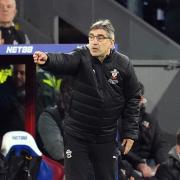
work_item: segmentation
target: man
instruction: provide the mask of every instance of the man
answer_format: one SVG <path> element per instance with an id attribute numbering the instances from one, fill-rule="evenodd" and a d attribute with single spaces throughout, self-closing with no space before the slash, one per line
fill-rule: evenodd
<path id="1" fill-rule="evenodd" d="M 25 34 L 21 31 L 16 29 L 13 21 L 16 15 L 17 10 L 16 7 L 16 1 L 14 0 L 0 0 L 0 30 L 1 34 L 0 39 L 0 44 L 20 44 L 29 43 L 29 40 L 26 34 Z"/>
<path id="2" fill-rule="evenodd" d="M 139 136 L 130 153 L 123 157 L 126 159 L 132 164 L 135 170 L 138 170 L 143 177 L 153 177 L 159 165 L 164 162 L 167 158 L 168 152 L 170 148 L 169 143 L 165 140 L 163 131 L 162 130 L 159 125 L 158 121 L 148 113 L 146 111 L 145 104 L 147 100 L 144 96 L 144 85 L 140 82 L 141 90 L 140 113 L 139 128 Z"/>
<path id="3" fill-rule="evenodd" d="M 61 85 L 59 96 L 57 98 L 57 104 L 54 106 L 48 106 L 40 115 L 38 119 L 37 127 L 38 137 L 38 143 L 39 147 L 43 153 L 60 162 L 64 162 L 64 151 L 63 130 L 63 119 L 65 118 L 69 108 L 69 106 L 71 99 L 72 89 L 71 91 L 72 78 L 68 77 L 64 77 L 62 80 Z"/>
<path id="4" fill-rule="evenodd" d="M 13 76 L 8 78 L 7 81 L 2 84 L 0 84 L 0 95 L 1 93 L 0 100 L 0 117 L 1 126 L 0 133 L 0 137 L 2 137 L 6 132 L 14 130 L 24 130 L 24 112 L 25 92 L 25 67 L 24 63 L 19 65 L 14 65 L 13 70 Z"/>
<path id="5" fill-rule="evenodd" d="M 0 118 L 1 126 L 0 133 L 0 137 L 5 133 L 9 131 L 16 130 L 24 130 L 24 122 L 25 116 L 24 118 L 25 108 L 25 97 L 26 93 L 25 89 L 26 77 L 26 65 L 24 64 L 17 64 L 13 66 L 13 72 L 12 77 L 8 77 L 8 79 L 2 84 L 0 84 Z M 42 82 L 42 74 L 39 78 L 39 74 L 37 72 L 37 79 L 36 88 L 37 100 L 36 117 L 38 117 L 45 108 L 50 105 L 55 105 L 56 103 L 56 92 L 53 87 L 51 87 L 43 83 Z"/>
<path id="6" fill-rule="evenodd" d="M 180 130 L 177 131 L 176 140 L 176 145 L 170 150 L 168 160 L 159 166 L 159 167 L 156 173 L 156 178 L 159 180 L 180 180 Z"/>
<path id="7" fill-rule="evenodd" d="M 132 65 L 127 57 L 117 52 L 114 48 L 114 42 L 115 38 L 113 26 L 109 20 L 101 20 L 94 23 L 90 28 L 89 35 L 89 45 L 79 48 L 68 54 L 61 53 L 59 54 L 47 54 L 43 52 L 35 52 L 33 56 L 35 62 L 45 69 L 60 74 L 73 76 L 74 80 L 72 87 L 72 98 L 70 106 L 69 115 L 64 121 L 65 162 L 65 172 L 67 180 L 72 180 L 76 179 L 81 180 L 88 180 L 88 172 L 89 162 L 91 162 L 93 167 L 96 180 L 115 180 L 116 173 L 115 172 L 117 161 L 116 142 L 117 120 L 123 118 L 123 130 L 122 135 L 124 138 L 122 144 L 125 147 L 124 154 L 127 154 L 131 148 L 138 134 L 139 104 L 140 99 L 139 92 L 139 84 Z"/>
<path id="8" fill-rule="evenodd" d="M 25 44 L 30 43 L 28 38 L 26 34 L 15 27 L 14 22 L 13 22 L 16 15 L 17 10 L 16 7 L 16 1 L 14 0 L 0 0 L 0 45 L 3 44 L 15 44 L 13 45 L 21 44 Z M 5 82 L 9 75 L 10 77 L 12 73 L 12 71 L 9 65 L 0 65 L 0 84 Z"/>

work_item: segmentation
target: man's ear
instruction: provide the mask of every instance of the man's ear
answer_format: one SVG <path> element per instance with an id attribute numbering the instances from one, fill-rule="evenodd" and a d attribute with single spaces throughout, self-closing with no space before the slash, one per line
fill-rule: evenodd
<path id="1" fill-rule="evenodd" d="M 113 49 L 115 45 L 115 42 L 112 38 L 111 40 L 111 49 Z"/>

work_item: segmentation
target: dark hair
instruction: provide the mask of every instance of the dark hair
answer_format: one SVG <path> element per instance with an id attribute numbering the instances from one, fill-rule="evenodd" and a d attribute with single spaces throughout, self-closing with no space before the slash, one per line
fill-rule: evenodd
<path id="1" fill-rule="evenodd" d="M 176 144 L 179 145 L 180 145 L 180 128 L 177 132 L 176 137 Z"/>
<path id="2" fill-rule="evenodd" d="M 108 34 L 109 37 L 114 40 L 114 36 L 116 36 L 114 34 L 115 30 L 110 20 L 106 19 L 104 20 L 100 20 L 92 24 L 90 28 L 90 32 L 92 30 L 98 29 L 102 29 L 105 30 Z"/>

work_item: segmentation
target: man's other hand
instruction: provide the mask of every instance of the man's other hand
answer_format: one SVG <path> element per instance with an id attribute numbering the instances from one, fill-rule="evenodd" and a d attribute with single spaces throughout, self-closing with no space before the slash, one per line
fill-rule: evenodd
<path id="1" fill-rule="evenodd" d="M 123 139 L 122 145 L 124 148 L 124 153 L 123 151 L 124 156 L 125 154 L 129 154 L 128 153 L 131 149 L 133 145 L 134 141 L 135 140 L 129 139 Z"/>

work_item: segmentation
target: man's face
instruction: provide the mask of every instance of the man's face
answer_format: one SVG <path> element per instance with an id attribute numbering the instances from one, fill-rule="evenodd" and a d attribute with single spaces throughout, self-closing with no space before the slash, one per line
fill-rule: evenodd
<path id="1" fill-rule="evenodd" d="M 15 0 L 0 0 L 0 24 L 5 24 L 12 23 L 12 21 L 13 21 L 16 14 L 16 7 Z"/>
<path id="2" fill-rule="evenodd" d="M 23 88 L 25 87 L 26 75 L 25 68 L 25 64 L 17 64 L 19 65 L 14 65 L 13 74 L 14 81 L 17 88 Z"/>
<path id="3" fill-rule="evenodd" d="M 96 30 L 91 30 L 89 33 L 89 48 L 91 55 L 96 57 L 100 60 L 103 60 L 110 52 L 110 51 L 114 46 L 114 40 L 113 40 L 109 37 L 107 32 L 105 30 L 101 29 L 94 29 Z"/>

